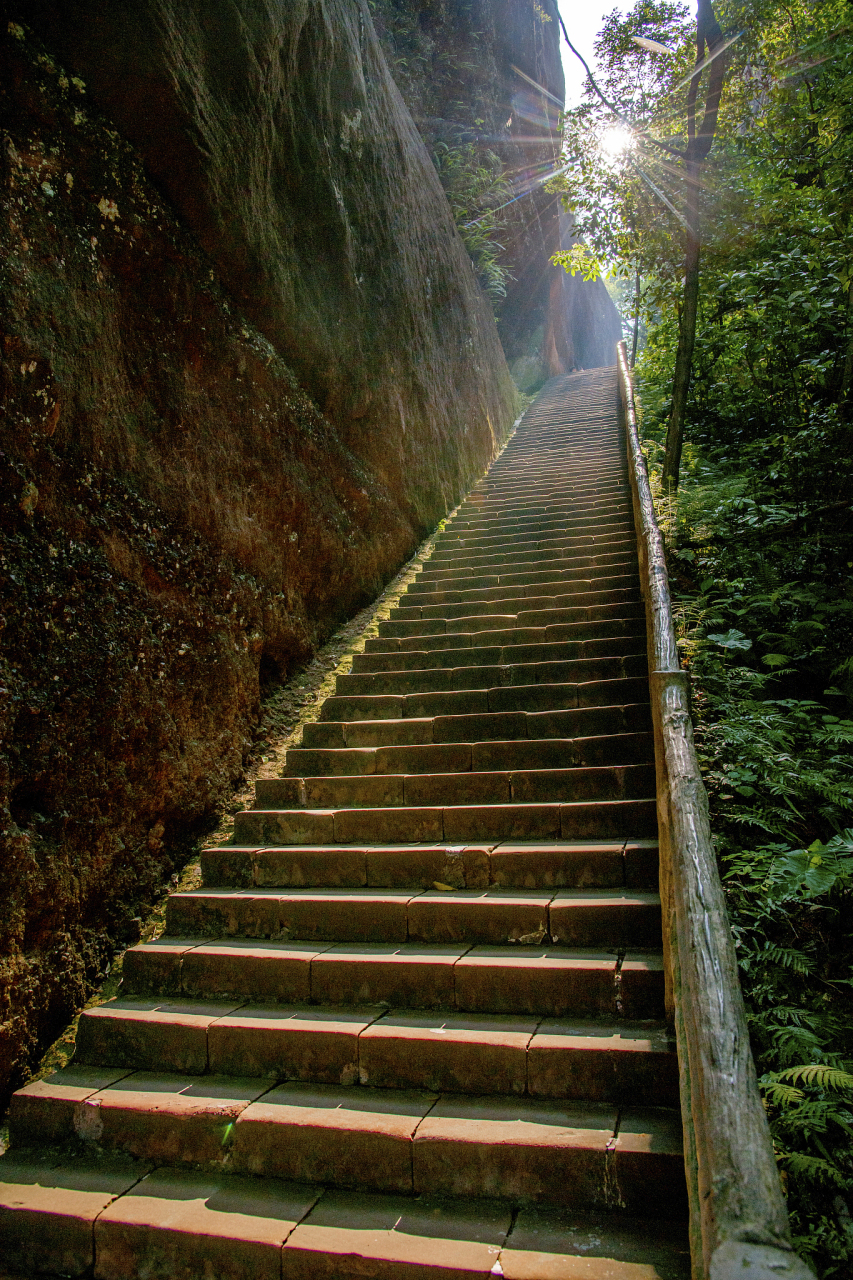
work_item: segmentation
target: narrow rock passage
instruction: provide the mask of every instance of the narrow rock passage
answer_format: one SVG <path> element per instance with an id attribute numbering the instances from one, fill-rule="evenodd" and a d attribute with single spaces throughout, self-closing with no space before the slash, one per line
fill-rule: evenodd
<path id="1" fill-rule="evenodd" d="M 127 953 L 123 996 L 83 1014 L 75 1065 L 16 1094 L 10 1114 L 12 1149 L 0 1164 L 0 1239 L 19 1268 L 119 1280 L 202 1276 L 272 1280 L 501 1276 L 522 1280 L 676 1280 L 689 1274 L 676 1058 L 664 1017 L 653 756 L 643 609 L 614 370 L 604 368 L 551 381 L 524 417 L 508 446 L 448 524 L 426 566 L 287 758 L 287 777 L 258 783 L 256 808 L 237 816 L 235 843 L 203 854 L 204 888 L 169 899 L 166 936 Z"/>

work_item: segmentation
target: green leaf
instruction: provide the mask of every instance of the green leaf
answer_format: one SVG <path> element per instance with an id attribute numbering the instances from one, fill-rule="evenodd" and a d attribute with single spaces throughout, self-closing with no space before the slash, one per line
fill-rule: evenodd
<path id="1" fill-rule="evenodd" d="M 725 633 L 712 633 L 707 636 L 706 639 L 724 648 L 732 650 L 749 650 L 752 646 L 752 641 L 747 638 L 742 632 L 736 629 L 731 629 Z"/>
<path id="2" fill-rule="evenodd" d="M 761 659 L 763 663 L 772 668 L 776 668 L 785 666 L 789 664 L 791 658 L 778 654 L 772 653 L 764 655 Z"/>

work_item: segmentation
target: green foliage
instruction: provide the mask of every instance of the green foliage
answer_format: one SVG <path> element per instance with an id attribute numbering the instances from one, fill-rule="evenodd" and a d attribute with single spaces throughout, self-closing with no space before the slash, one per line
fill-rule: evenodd
<path id="1" fill-rule="evenodd" d="M 501 160 L 495 153 L 473 143 L 460 143 L 452 145 L 442 142 L 434 147 L 433 159 L 453 212 L 454 219 L 471 258 L 482 286 L 493 302 L 505 296 L 507 282 L 514 277 L 500 259 L 504 247 L 496 238 L 502 225 L 499 207 L 511 198 L 510 188 L 504 177 Z"/>
<path id="2" fill-rule="evenodd" d="M 584 281 L 588 282 L 598 280 L 603 273 L 602 265 L 591 248 L 583 243 L 576 243 L 568 250 L 560 251 L 551 258 L 552 262 L 563 267 L 570 275 L 581 274 Z"/>
<path id="3" fill-rule="evenodd" d="M 830 490 L 809 490 L 793 468 L 754 469 L 755 441 L 713 448 L 697 409 L 684 482 L 666 521 L 680 651 L 691 672 L 697 748 L 704 773 L 741 971 L 753 1045 L 799 1246 L 810 1255 L 824 1277 L 841 1277 L 853 1261 L 853 1243 L 846 1234 L 846 1207 L 853 1196 L 850 1083 L 853 1059 L 853 699 L 834 682 L 850 648 L 851 625 L 849 561 L 853 561 L 853 529 L 833 510 L 824 518 L 825 498 L 850 483 L 850 459 L 836 458 L 837 477 L 825 477 Z M 657 385 L 647 373 L 644 422 L 653 463 L 660 429 L 650 411 Z M 761 408 L 761 393 L 751 392 L 740 402 L 743 419 Z M 809 463 L 805 440 L 801 440 L 802 466 Z M 654 370 L 655 350 L 646 365 Z"/>
<path id="4" fill-rule="evenodd" d="M 501 241 L 507 231 L 514 240 L 518 238 L 518 206 L 506 207 L 512 195 L 501 158 L 489 147 L 488 141 L 499 135 L 506 117 L 506 101 L 489 48 L 489 36 L 467 2 L 454 5 L 415 5 L 399 0 L 370 0 L 371 11 L 394 77 L 430 151 L 456 222 L 480 283 L 495 308 L 506 295 L 508 282 L 513 279 L 511 262 Z M 531 17 L 539 24 L 550 22 L 550 16 L 536 4 Z"/>
<path id="5" fill-rule="evenodd" d="M 691 675 L 697 740 L 737 950 L 755 1056 L 798 1246 L 826 1280 L 850 1276 L 853 1264 L 853 718 L 853 218 L 849 175 L 853 168 L 853 14 L 842 0 L 718 0 L 715 11 L 729 34 L 744 33 L 732 46 L 715 148 L 703 174 L 703 251 L 700 307 L 679 496 L 658 503 L 667 542 L 680 652 Z M 611 14 L 599 40 L 604 90 L 624 115 L 640 122 L 634 150 L 616 164 L 602 155 L 599 141 L 616 119 L 590 98 L 569 120 L 567 194 L 581 239 L 625 277 L 642 273 L 641 307 L 647 339 L 638 363 L 644 445 L 655 480 L 669 408 L 677 336 L 684 194 L 678 161 L 656 145 L 683 147 L 683 81 L 693 57 L 683 9 L 654 0 L 640 0 L 626 18 Z M 673 55 L 644 54 L 629 42 L 632 33 L 662 40 Z"/>

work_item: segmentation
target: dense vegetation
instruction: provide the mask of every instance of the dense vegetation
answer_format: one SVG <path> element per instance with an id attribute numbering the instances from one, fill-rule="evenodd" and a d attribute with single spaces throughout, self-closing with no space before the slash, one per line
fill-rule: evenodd
<path id="1" fill-rule="evenodd" d="M 701 178 L 701 293 L 680 485 L 675 496 L 660 494 L 660 513 L 668 541 L 683 660 L 692 675 L 697 742 L 710 796 L 716 841 L 737 944 L 756 1058 L 799 1249 L 824 1277 L 848 1276 L 853 1258 L 853 707 L 853 49 L 853 5 L 838 0 L 721 0 L 714 8 L 730 44 L 717 135 Z M 637 369 L 644 435 L 653 472 L 660 467 L 678 333 L 685 238 L 683 165 L 685 102 L 695 50 L 688 9 L 667 0 L 640 0 L 628 16 L 610 15 L 598 41 L 602 89 L 622 121 L 591 92 L 567 123 L 568 197 L 585 245 L 567 265 L 591 273 L 605 262 L 619 272 L 638 304 L 641 341 Z M 652 52 L 631 40 L 636 35 L 659 42 L 670 52 Z"/>

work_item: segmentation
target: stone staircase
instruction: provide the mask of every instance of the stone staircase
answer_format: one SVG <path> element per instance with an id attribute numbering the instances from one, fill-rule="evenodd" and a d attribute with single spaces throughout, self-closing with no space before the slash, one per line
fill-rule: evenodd
<path id="1" fill-rule="evenodd" d="M 203 853 L 204 888 L 170 898 L 164 937 L 126 953 L 122 996 L 82 1016 L 74 1065 L 17 1093 L 10 1110 L 11 1150 L 0 1164 L 0 1237 L 13 1270 L 128 1280 L 404 1278 L 502 1276 L 524 1280 L 676 1280 L 689 1274 L 677 1062 L 664 1017 L 653 751 L 649 714 L 645 628 L 614 371 L 606 368 L 552 381 L 526 414 L 506 449 L 449 522 L 424 569 L 287 758 L 287 776 L 257 783 L 256 809 L 237 815 L 234 844 Z"/>

